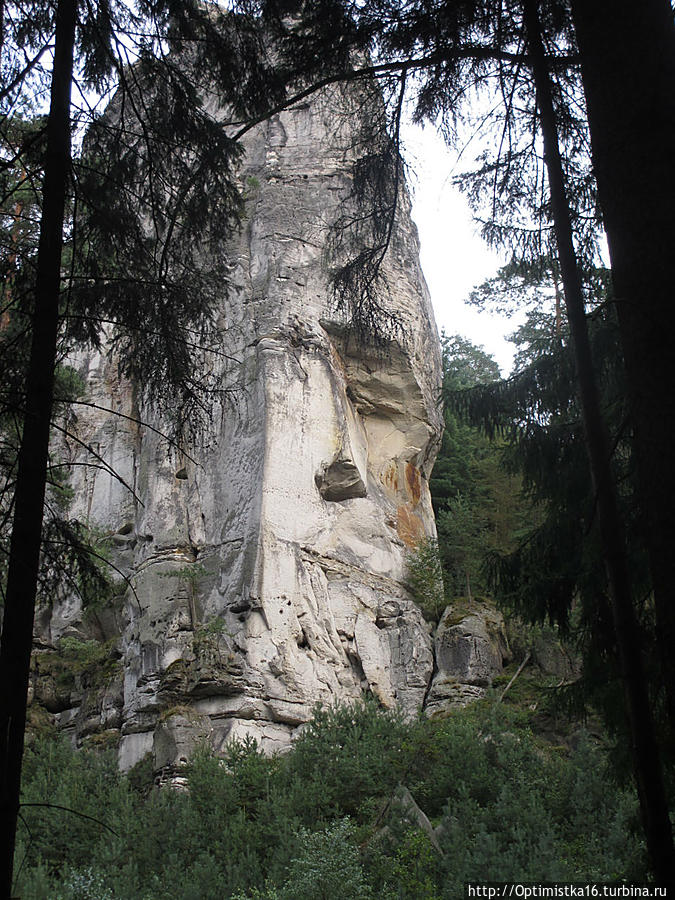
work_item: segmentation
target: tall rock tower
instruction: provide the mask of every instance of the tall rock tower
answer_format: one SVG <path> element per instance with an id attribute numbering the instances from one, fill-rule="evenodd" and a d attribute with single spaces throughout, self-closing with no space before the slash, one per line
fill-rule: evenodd
<path id="1" fill-rule="evenodd" d="M 234 737 L 253 736 L 271 751 L 288 745 L 317 702 L 343 701 L 369 691 L 384 705 L 413 713 L 422 703 L 433 672 L 430 632 L 405 586 L 405 551 L 435 531 L 427 481 L 439 438 L 440 353 L 436 329 L 418 258 L 418 242 L 406 194 L 401 201 L 385 266 L 389 288 L 380 301 L 402 321 L 401 336 L 375 348 L 361 346 L 332 308 L 325 253 L 328 232 L 349 189 L 355 130 L 363 113 L 340 89 L 324 93 L 269 120 L 248 133 L 242 175 L 248 197 L 243 229 L 223 243 L 231 268 L 230 285 L 221 298 L 222 354 L 212 354 L 210 374 L 227 393 L 214 409 L 211 427 L 187 457 L 175 455 L 161 436 L 163 422 L 139 404 L 134 386 L 120 378 L 114 356 L 94 353 L 76 360 L 92 402 L 121 416 L 90 409 L 78 413 L 77 434 L 121 477 L 115 478 L 103 467 L 72 466 L 73 513 L 112 537 L 112 562 L 126 577 L 111 608 L 83 613 L 74 599 L 42 614 L 38 629 L 43 655 L 64 636 L 113 641 L 120 656 L 105 686 L 83 683 L 51 704 L 59 724 L 82 738 L 97 732 L 117 741 L 123 769 L 153 752 L 156 767 L 168 771 L 188 757 L 195 740 L 207 738 L 217 750 Z M 73 464 L 84 459 L 80 443 L 68 447 Z M 45 691 L 37 652 L 36 694 Z"/>

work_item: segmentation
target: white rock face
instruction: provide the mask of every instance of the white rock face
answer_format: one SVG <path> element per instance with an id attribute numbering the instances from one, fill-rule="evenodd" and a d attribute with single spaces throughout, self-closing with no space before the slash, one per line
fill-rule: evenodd
<path id="1" fill-rule="evenodd" d="M 435 530 L 427 482 L 440 434 L 438 336 L 418 260 L 418 241 L 404 196 L 386 266 L 391 291 L 381 300 L 400 316 L 406 336 L 375 351 L 359 345 L 332 310 L 325 259 L 326 234 L 348 187 L 350 137 L 362 112 L 344 116 L 345 97 L 337 91 L 274 118 L 248 135 L 242 176 L 250 192 L 243 229 L 224 246 L 232 265 L 231 286 L 222 301 L 222 349 L 237 364 L 216 358 L 213 364 L 230 396 L 214 410 L 212 428 L 189 458 L 176 458 L 160 435 L 133 418 L 163 430 L 152 411 L 138 408 L 133 386 L 118 379 L 116 359 L 94 354 L 78 361 L 92 401 L 130 419 L 89 409 L 78 414 L 78 438 L 91 445 L 120 478 L 100 468 L 73 467 L 74 513 L 114 536 L 114 563 L 132 582 L 118 610 L 98 617 L 100 635 L 121 634 L 123 673 L 120 761 L 126 769 L 152 749 L 159 767 L 178 763 L 195 735 L 207 735 L 216 749 L 235 736 L 253 735 L 269 750 L 286 747 L 296 729 L 309 719 L 314 704 L 354 698 L 369 690 L 386 706 L 399 705 L 411 714 L 421 705 L 432 673 L 432 648 L 428 629 L 405 587 L 405 549 Z M 78 609 L 70 605 L 43 622 L 42 631 L 51 642 L 70 629 L 83 630 Z M 80 445 L 70 447 L 74 463 L 83 459 Z"/>

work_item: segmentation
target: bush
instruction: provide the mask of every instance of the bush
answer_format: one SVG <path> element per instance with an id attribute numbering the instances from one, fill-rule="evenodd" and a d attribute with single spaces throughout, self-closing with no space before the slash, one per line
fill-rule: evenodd
<path id="1" fill-rule="evenodd" d="M 22 814 L 30 831 L 22 831 L 16 866 L 21 869 L 18 893 L 26 900 L 113 900 L 198 900 L 295 900 L 307 897 L 341 900 L 373 897 L 402 900 L 436 900 L 461 896 L 466 880 L 645 880 L 644 849 L 636 832 L 637 806 L 634 794 L 618 788 L 610 778 L 604 751 L 587 738 L 570 754 L 538 742 L 519 718 L 501 705 L 478 704 L 438 722 L 407 722 L 369 701 L 316 711 L 313 719 L 286 757 L 265 757 L 253 741 L 231 743 L 223 760 L 201 749 L 187 769 L 189 791 L 147 790 L 144 779 L 119 775 L 113 755 L 73 750 L 68 743 L 41 740 L 25 753 L 23 796 L 26 802 L 46 802 L 67 808 L 24 807 Z M 398 785 L 403 783 L 436 829 L 433 838 L 391 799 Z"/>
<path id="2" fill-rule="evenodd" d="M 313 833 L 303 829 L 300 833 L 300 853 L 291 861 L 289 876 L 280 893 L 280 900 L 308 900 L 366 900 L 373 897 L 371 889 L 367 883 L 359 857 L 359 852 L 355 842 L 355 829 L 347 818 L 333 824 L 322 831 Z"/>
<path id="3" fill-rule="evenodd" d="M 400 780 L 404 777 L 409 761 L 407 742 L 409 727 L 398 712 L 381 710 L 373 699 L 367 699 L 353 704 L 316 709 L 312 720 L 299 738 L 287 760 L 287 769 L 298 817 L 307 825 L 343 818 L 349 816 L 360 822 L 368 812 L 363 805 L 371 808 L 373 799 L 389 796 Z"/>
<path id="4" fill-rule="evenodd" d="M 420 542 L 414 550 L 408 551 L 406 558 L 409 586 L 412 593 L 427 620 L 434 622 L 438 622 L 446 606 L 444 578 L 438 541 L 430 538 L 426 538 Z"/>

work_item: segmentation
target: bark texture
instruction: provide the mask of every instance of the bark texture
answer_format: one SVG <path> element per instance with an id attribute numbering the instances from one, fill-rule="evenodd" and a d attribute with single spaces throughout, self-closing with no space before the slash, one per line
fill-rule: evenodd
<path id="1" fill-rule="evenodd" d="M 575 358 L 586 443 L 597 504 L 602 547 L 608 579 L 614 626 L 618 648 L 635 775 L 647 843 L 654 872 L 660 883 L 668 883 L 672 877 L 673 855 L 672 835 L 653 720 L 650 711 L 649 697 L 630 585 L 625 538 L 611 472 L 609 447 L 602 419 L 586 321 L 582 286 L 573 243 L 573 235 L 560 154 L 548 72 L 541 40 L 537 0 L 524 0 L 524 10 L 551 194 L 551 203 L 567 310 Z"/>
<path id="2" fill-rule="evenodd" d="M 673 547 L 675 543 L 675 517 L 672 510 L 675 494 L 672 430 L 675 419 L 675 367 L 673 363 L 673 337 L 675 333 L 672 258 L 675 236 L 673 213 L 675 201 L 675 29 L 668 0 L 644 0 L 638 4 L 625 0 L 597 0 L 593 3 L 573 0 L 572 7 L 581 58 L 595 173 L 609 248 L 621 337 L 628 378 L 641 499 L 641 526 L 649 555 L 656 610 L 659 655 L 667 701 L 671 731 L 675 731 L 675 620 Z"/>
<path id="3" fill-rule="evenodd" d="M 2 687 L 0 706 L 0 833 L 4 834 L 0 862 L 0 898 L 10 898 L 12 892 L 13 858 L 18 810 L 27 698 L 47 467 L 57 335 L 63 225 L 66 188 L 70 172 L 70 98 L 76 13 L 76 0 L 60 0 L 57 10 L 55 52 L 47 133 L 42 217 L 37 265 L 35 310 L 32 324 L 33 334 L 26 389 L 24 426 L 19 457 L 14 503 L 15 507 L 0 650 L 0 683 Z"/>

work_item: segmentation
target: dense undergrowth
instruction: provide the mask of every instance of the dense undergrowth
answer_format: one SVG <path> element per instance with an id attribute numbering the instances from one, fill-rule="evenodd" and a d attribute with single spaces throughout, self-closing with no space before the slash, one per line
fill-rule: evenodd
<path id="1" fill-rule="evenodd" d="M 465 880 L 644 879 L 644 852 L 637 833 L 637 806 L 634 794 L 612 782 L 602 747 L 581 730 L 571 731 L 568 743 L 556 747 L 533 733 L 527 711 L 490 700 L 436 722 L 405 723 L 398 715 L 380 710 L 373 702 L 320 710 L 287 756 L 265 758 L 253 743 L 230 745 L 225 761 L 200 751 L 186 769 L 189 791 L 153 788 L 149 764 L 140 764 L 127 777 L 118 773 L 114 753 L 74 752 L 64 740 L 40 739 L 26 752 L 23 803 L 50 803 L 52 807 L 23 805 L 18 894 L 25 900 L 109 900 L 113 898 L 148 900 L 245 900 L 363 900 L 369 898 L 427 900 L 463 897 Z M 426 829 L 409 795 L 430 820 Z"/>

